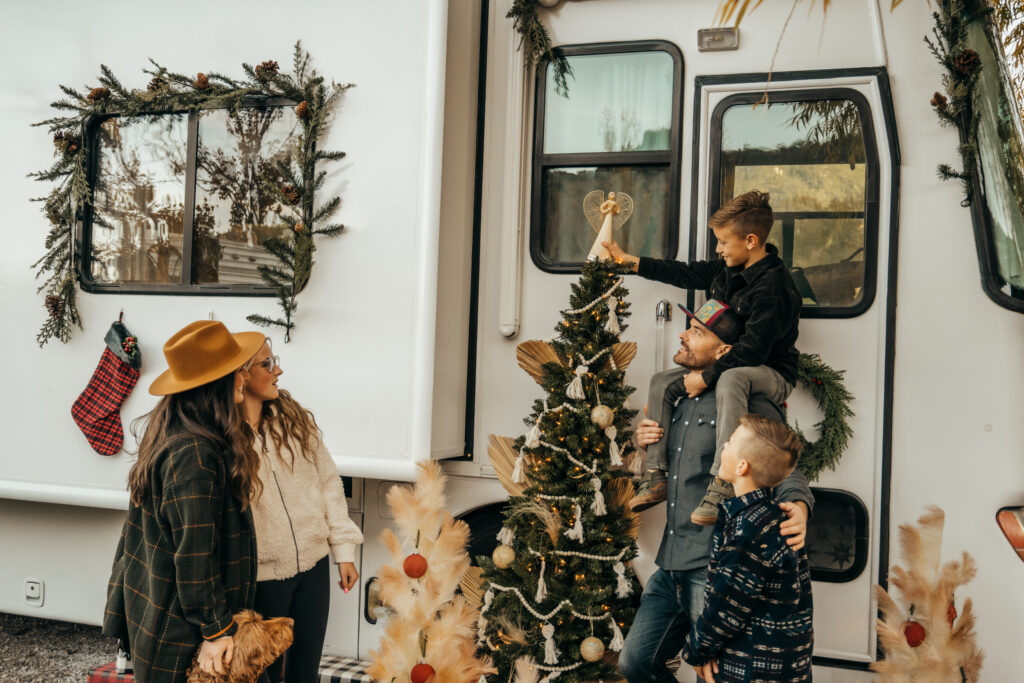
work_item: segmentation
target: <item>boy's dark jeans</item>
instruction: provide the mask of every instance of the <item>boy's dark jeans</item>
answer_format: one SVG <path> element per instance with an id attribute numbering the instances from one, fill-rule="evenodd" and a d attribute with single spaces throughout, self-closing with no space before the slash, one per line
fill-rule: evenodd
<path id="1" fill-rule="evenodd" d="M 676 683 L 677 679 L 665 665 L 681 650 L 687 634 L 703 609 L 706 580 L 706 567 L 684 571 L 669 571 L 658 568 L 644 587 L 640 605 L 619 656 L 619 668 L 629 683 Z"/>
<path id="2" fill-rule="evenodd" d="M 648 445 L 646 452 L 646 469 L 668 471 L 668 464 L 666 454 L 668 430 L 676 401 L 687 392 L 684 383 L 685 377 L 689 372 L 686 368 L 676 367 L 658 373 L 653 376 L 650 383 L 649 397 L 647 405 L 647 418 L 657 423 L 665 432 L 665 436 L 656 443 Z"/>

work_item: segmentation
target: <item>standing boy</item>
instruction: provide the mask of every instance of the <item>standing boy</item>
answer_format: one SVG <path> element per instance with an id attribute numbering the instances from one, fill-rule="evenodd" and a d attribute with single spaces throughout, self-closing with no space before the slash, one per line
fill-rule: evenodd
<path id="1" fill-rule="evenodd" d="M 720 475 L 734 486 L 736 497 L 722 502 L 714 537 L 703 610 L 686 639 L 682 657 L 707 681 L 810 681 L 813 640 L 811 579 L 805 550 L 793 550 L 779 534 L 779 526 L 787 516 L 772 499 L 772 490 L 793 471 L 801 449 L 800 439 L 783 424 L 762 416 L 749 414 L 739 418 L 741 422 L 723 449 Z"/>
<path id="2" fill-rule="evenodd" d="M 649 404 L 650 418 L 664 425 L 679 396 L 697 397 L 708 387 L 716 387 L 718 408 L 717 449 L 711 472 L 713 478 L 702 501 L 691 514 L 691 522 L 708 527 L 716 522 L 718 504 L 734 494 L 729 483 L 718 476 L 723 446 L 746 411 L 751 393 L 759 393 L 780 406 L 796 386 L 798 353 L 795 347 L 802 299 L 776 247 L 766 242 L 774 220 L 768 194 L 753 190 L 726 202 L 708 221 L 717 241 L 716 251 L 722 259 L 686 263 L 627 255 L 615 242 L 605 243 L 614 259 L 633 263 L 632 268 L 640 276 L 689 289 L 705 289 L 708 297 L 725 303 L 742 318 L 745 330 L 729 352 L 702 373 L 683 373 L 676 368 L 654 376 Z M 665 499 L 667 463 L 661 446 L 648 451 L 647 469 L 632 507 L 637 511 Z"/>

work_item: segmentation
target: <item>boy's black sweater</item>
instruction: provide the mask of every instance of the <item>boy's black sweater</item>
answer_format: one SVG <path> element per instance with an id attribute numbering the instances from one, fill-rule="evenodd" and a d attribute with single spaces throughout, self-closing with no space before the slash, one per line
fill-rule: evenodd
<path id="1" fill-rule="evenodd" d="M 750 367 L 765 365 L 777 371 L 791 385 L 796 385 L 798 352 L 795 346 L 802 300 L 789 272 L 774 245 L 768 243 L 766 256 L 748 268 L 725 266 L 724 260 L 683 262 L 639 257 L 638 275 L 686 289 L 703 289 L 709 297 L 725 302 L 745 321 L 744 333 L 729 352 L 701 374 L 708 387 L 713 387 L 723 372 L 734 367 Z"/>

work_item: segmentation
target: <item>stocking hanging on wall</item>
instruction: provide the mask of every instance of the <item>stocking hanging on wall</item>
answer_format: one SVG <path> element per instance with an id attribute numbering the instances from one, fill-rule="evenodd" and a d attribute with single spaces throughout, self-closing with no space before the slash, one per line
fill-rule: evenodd
<path id="1" fill-rule="evenodd" d="M 117 321 L 112 324 L 105 337 L 106 345 L 98 365 L 87 386 L 74 403 L 71 411 L 73 419 L 86 437 L 93 449 L 101 455 L 113 455 L 122 448 L 124 437 L 120 413 L 121 407 L 140 377 L 141 356 L 136 339 L 121 322 Z"/>

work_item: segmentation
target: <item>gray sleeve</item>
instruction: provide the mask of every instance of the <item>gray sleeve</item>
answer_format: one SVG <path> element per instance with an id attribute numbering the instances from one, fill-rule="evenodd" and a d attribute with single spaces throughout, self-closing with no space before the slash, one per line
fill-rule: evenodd
<path id="1" fill-rule="evenodd" d="M 795 468 L 793 472 L 781 483 L 775 488 L 775 499 L 781 502 L 803 502 L 807 505 L 808 511 L 808 518 L 813 517 L 814 505 L 815 501 L 807 480 L 805 476 L 799 468 Z"/>

